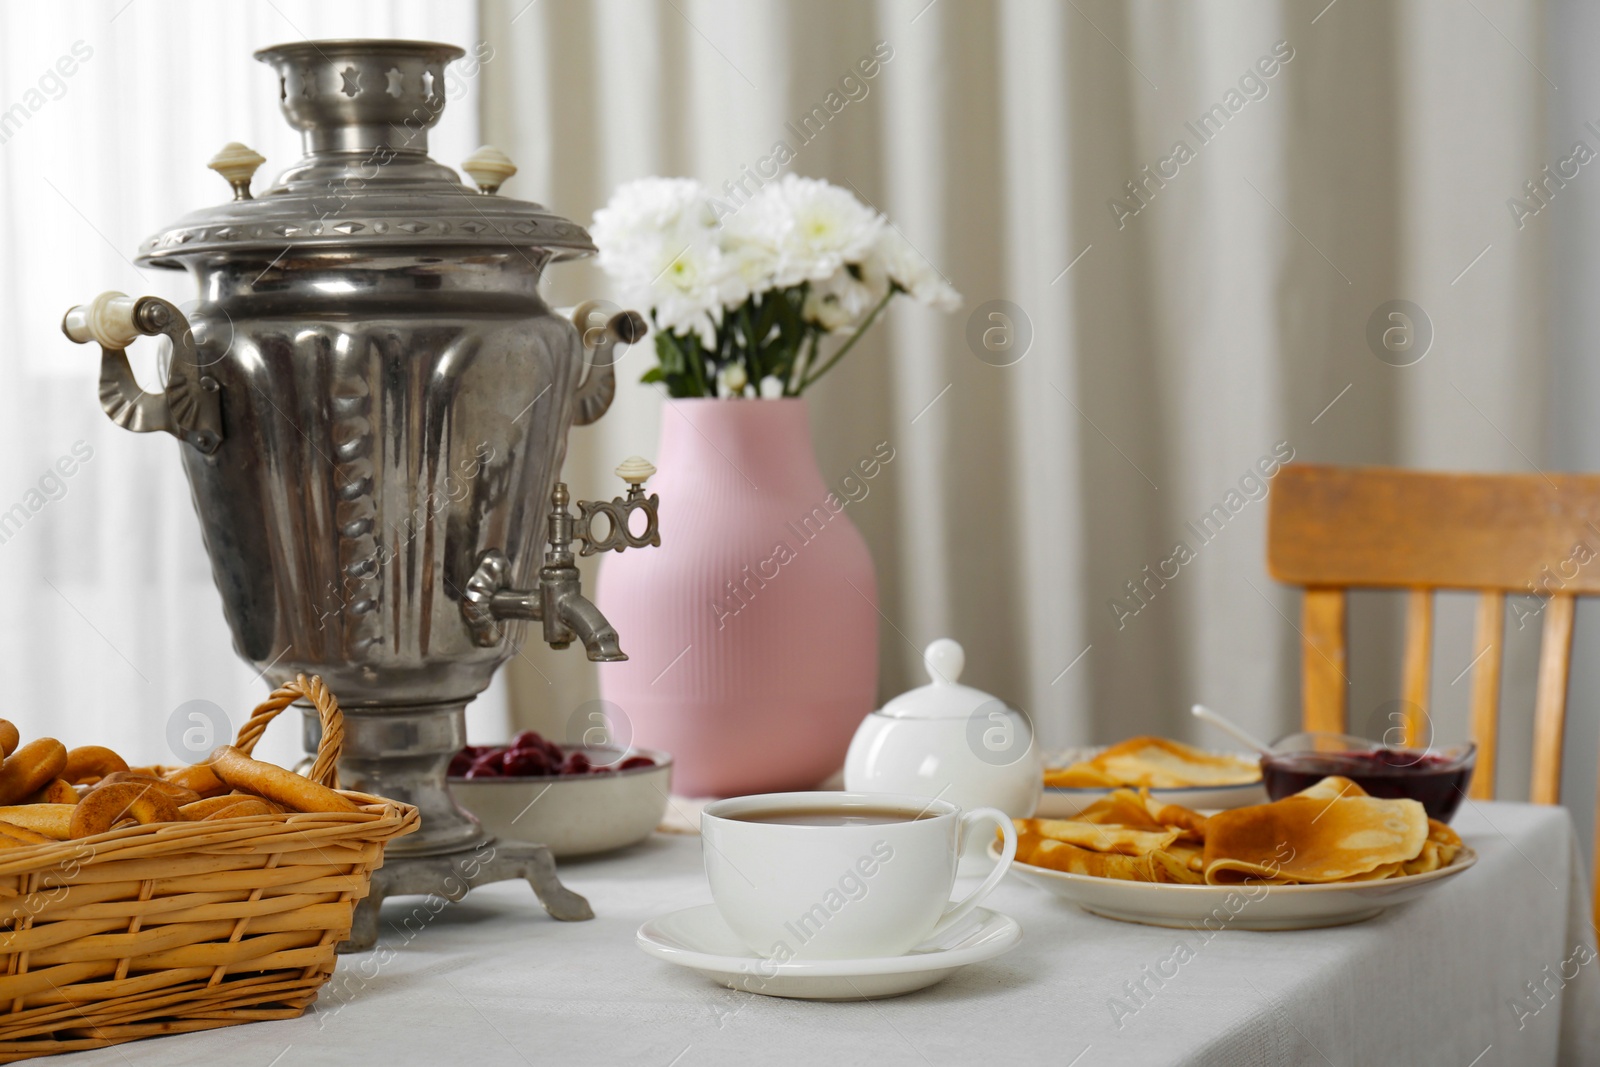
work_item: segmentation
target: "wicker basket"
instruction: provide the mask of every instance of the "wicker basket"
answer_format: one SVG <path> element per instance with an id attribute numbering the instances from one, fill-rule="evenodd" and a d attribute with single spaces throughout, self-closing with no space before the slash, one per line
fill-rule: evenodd
<path id="1" fill-rule="evenodd" d="M 201 822 L 129 826 L 91 837 L 0 852 L 0 1063 L 59 1052 L 91 1049 L 146 1037 L 301 1015 L 334 970 L 336 944 L 349 936 L 355 903 L 368 894 L 371 872 L 382 864 L 385 842 L 417 829 L 416 808 L 362 793 L 344 793 L 363 807 L 358 813 L 290 813 Z M 343 738 L 342 713 L 319 678 L 302 676 L 272 693 L 239 732 L 237 747 L 248 754 L 273 716 L 299 699 L 310 700 L 319 710 L 323 737 L 309 777 L 337 789 L 337 760 Z"/>

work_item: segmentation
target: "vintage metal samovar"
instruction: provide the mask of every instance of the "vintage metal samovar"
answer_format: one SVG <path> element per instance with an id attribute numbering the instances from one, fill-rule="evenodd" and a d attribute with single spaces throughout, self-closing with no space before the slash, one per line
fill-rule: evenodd
<path id="1" fill-rule="evenodd" d="M 273 683 L 320 673 L 347 711 L 342 775 L 347 786 L 417 804 L 422 829 L 392 844 L 354 923 L 351 946 L 370 946 L 377 934 L 377 906 L 387 894 L 435 893 L 455 900 L 474 884 L 526 877 L 553 917 L 589 919 L 589 904 L 560 885 L 547 849 L 489 840 L 447 791 L 446 764 L 465 741 L 464 708 L 518 648 L 532 619 L 553 648 L 579 641 L 592 661 L 624 660 L 616 632 L 581 592 L 572 554 L 659 544 L 655 500 L 640 487 L 652 468 L 638 460 L 618 469 L 631 485 L 625 497 L 579 504 L 573 516 L 560 476 L 570 426 L 598 420 L 614 397 L 613 350 L 644 335 L 643 318 L 626 311 L 594 324 L 592 304 L 565 318 L 549 308 L 537 288 L 546 264 L 594 252 L 586 230 L 536 204 L 495 195 L 515 167 L 498 151 L 483 148 L 464 164 L 481 192 L 427 156 L 427 134 L 445 107 L 445 66 L 464 53 L 454 46 L 424 42 L 347 40 L 293 43 L 255 53 L 276 70 L 283 114 L 303 135 L 306 156 L 257 197 L 249 189 L 260 155 L 231 144 L 210 164 L 233 186 L 233 202 L 188 215 L 141 246 L 139 264 L 190 272 L 201 298 L 187 317 L 166 300 L 107 293 L 65 316 L 69 338 L 102 346 L 100 400 L 108 416 L 128 430 L 176 436 L 237 652 Z M 164 391 L 138 387 L 124 351 L 139 335 L 164 335 L 172 345 Z"/>

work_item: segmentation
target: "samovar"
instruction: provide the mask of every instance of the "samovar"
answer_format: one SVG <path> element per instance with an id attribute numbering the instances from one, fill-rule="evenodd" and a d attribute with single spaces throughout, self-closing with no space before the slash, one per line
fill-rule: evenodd
<path id="1" fill-rule="evenodd" d="M 430 42 L 346 40 L 293 43 L 255 53 L 276 70 L 283 115 L 302 133 L 306 155 L 258 197 L 250 189 L 262 156 L 231 144 L 210 163 L 233 187 L 233 201 L 192 213 L 147 240 L 139 264 L 190 272 L 201 297 L 187 316 L 166 300 L 107 293 L 67 313 L 63 328 L 71 340 L 101 345 L 100 401 L 109 418 L 130 430 L 175 435 L 237 652 L 272 683 L 320 673 L 347 711 L 342 776 L 348 786 L 418 805 L 422 829 L 392 844 L 346 947 L 365 948 L 376 940 L 378 906 L 386 895 L 430 892 L 453 900 L 484 882 L 526 877 L 554 918 L 590 919 L 588 902 L 562 887 L 547 849 L 487 839 L 475 819 L 450 797 L 445 768 L 465 741 L 464 709 L 520 645 L 530 620 L 557 649 L 579 641 L 592 661 L 624 660 L 616 632 L 581 592 L 573 554 L 658 544 L 656 500 L 640 487 L 653 469 L 639 459 L 623 465 L 627 495 L 570 508 L 561 474 L 569 428 L 598 420 L 613 400 L 615 347 L 641 338 L 646 323 L 631 311 L 594 323 L 594 304 L 562 317 L 544 302 L 538 288 L 545 265 L 595 251 L 586 230 L 539 205 L 496 195 L 515 166 L 489 147 L 464 162 L 480 192 L 427 156 L 427 134 L 445 107 L 445 69 L 463 50 Z M 163 390 L 140 390 L 124 351 L 138 336 L 165 336 L 172 346 Z M 308 717 L 307 750 L 315 750 L 315 715 Z"/>

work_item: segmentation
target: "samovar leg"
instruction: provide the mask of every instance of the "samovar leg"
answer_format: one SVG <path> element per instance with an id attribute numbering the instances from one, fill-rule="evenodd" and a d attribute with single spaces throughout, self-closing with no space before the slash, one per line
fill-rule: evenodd
<path id="1" fill-rule="evenodd" d="M 386 897 L 418 894 L 426 898 L 400 921 L 404 937 L 414 936 L 450 902 L 461 900 L 471 888 L 501 881 L 525 878 L 550 916 L 560 921 L 584 921 L 595 917 L 587 899 L 566 888 L 559 880 L 553 855 L 546 846 L 490 839 L 469 852 L 425 857 L 394 857 L 373 873 L 369 894 L 355 907 L 350 938 L 338 946 L 339 953 L 361 952 L 375 947 L 379 933 L 379 912 Z"/>

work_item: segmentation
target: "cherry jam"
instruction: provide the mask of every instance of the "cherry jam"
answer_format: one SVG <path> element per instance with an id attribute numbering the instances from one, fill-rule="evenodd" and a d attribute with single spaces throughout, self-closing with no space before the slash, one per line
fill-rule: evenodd
<path id="1" fill-rule="evenodd" d="M 1420 802 L 1430 817 L 1447 823 L 1460 805 L 1472 776 L 1474 760 L 1404 749 L 1382 748 L 1369 751 L 1325 753 L 1313 752 L 1292 752 L 1262 756 L 1263 784 L 1273 801 L 1296 793 L 1331 775 L 1338 775 L 1354 781 L 1371 796 L 1389 799 L 1407 798 Z"/>

